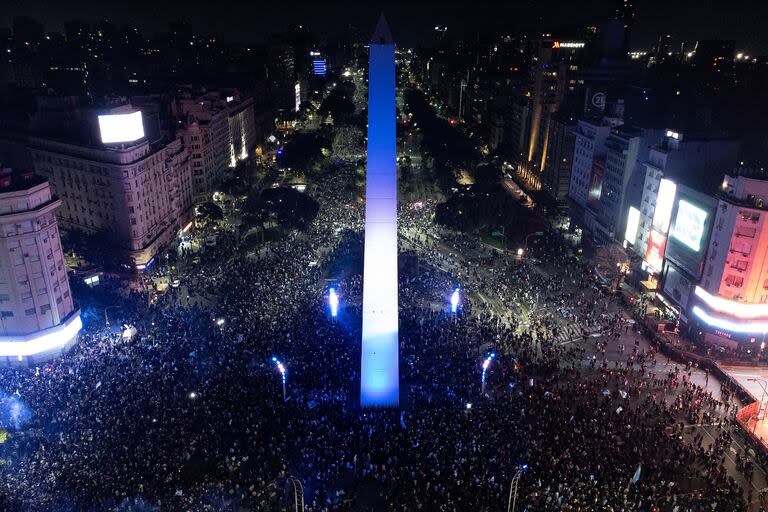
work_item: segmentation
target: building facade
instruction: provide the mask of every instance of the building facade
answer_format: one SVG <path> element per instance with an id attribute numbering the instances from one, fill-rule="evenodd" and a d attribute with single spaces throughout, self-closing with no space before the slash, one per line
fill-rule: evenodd
<path id="1" fill-rule="evenodd" d="M 62 205 L 61 200 L 53 196 L 48 181 L 29 172 L 21 175 L 13 175 L 7 170 L 0 175 L 0 364 L 29 364 L 59 354 L 74 343 L 82 324 L 71 295 L 55 212 Z"/>
<path id="2" fill-rule="evenodd" d="M 188 153 L 179 137 L 168 143 L 151 144 L 143 138 L 130 143 L 97 147 L 74 144 L 46 138 L 32 137 L 29 142 L 32 158 L 36 172 L 49 179 L 52 189 L 63 203 L 58 214 L 61 227 L 91 233 L 104 232 L 109 234 L 119 246 L 127 251 L 139 270 L 150 265 L 155 254 L 175 237 L 178 231 L 191 217 L 193 201 L 192 175 Z"/>
<path id="3" fill-rule="evenodd" d="M 731 345 L 738 341 L 765 340 L 765 334 L 768 330 L 768 181 L 742 176 L 725 176 L 718 200 L 701 283 L 695 290 L 691 300 L 691 315 L 701 326 L 708 342 Z"/>
<path id="4" fill-rule="evenodd" d="M 257 144 L 257 131 L 255 119 L 253 98 L 242 95 L 235 88 L 199 93 L 189 90 L 181 91 L 172 106 L 172 114 L 181 121 L 183 127 L 179 133 L 189 153 L 193 179 L 193 193 L 195 202 L 208 200 L 221 180 L 226 169 L 235 167 L 237 163 L 252 155 Z"/>

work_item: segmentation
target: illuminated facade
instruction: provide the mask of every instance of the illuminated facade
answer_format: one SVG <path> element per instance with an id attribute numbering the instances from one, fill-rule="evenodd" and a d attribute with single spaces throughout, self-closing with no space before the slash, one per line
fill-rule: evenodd
<path id="1" fill-rule="evenodd" d="M 397 188 L 395 122 L 395 77 L 394 42 L 383 15 L 379 20 L 370 45 L 368 101 L 368 142 L 366 188 L 366 203 L 361 370 L 361 406 L 366 407 L 396 407 L 399 403 L 397 226 Z"/>
<path id="2" fill-rule="evenodd" d="M 183 128 L 181 132 L 185 146 L 189 152 L 193 179 L 193 192 L 195 202 L 209 200 L 217 184 L 222 180 L 224 171 L 228 168 L 234 168 L 238 162 L 244 160 L 253 153 L 257 142 L 253 99 L 248 96 L 242 96 L 237 89 L 225 89 L 200 93 L 187 89 L 180 91 L 172 107 L 174 115 L 182 121 Z"/>
<path id="3" fill-rule="evenodd" d="M 53 196 L 48 182 L 43 178 L 31 174 L 12 176 L 7 171 L 0 176 L 0 365 L 28 364 L 58 355 L 74 342 L 82 325 L 71 295 L 55 212 L 61 205 L 61 200 Z"/>

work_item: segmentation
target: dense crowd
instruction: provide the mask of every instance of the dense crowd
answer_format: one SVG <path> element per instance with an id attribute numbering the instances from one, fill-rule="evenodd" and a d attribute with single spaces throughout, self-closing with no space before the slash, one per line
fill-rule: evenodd
<path id="1" fill-rule="evenodd" d="M 139 293 L 127 298 L 111 314 L 139 328 L 133 340 L 115 339 L 96 327 L 88 327 L 73 352 L 39 368 L 0 369 L 0 390 L 31 412 L 0 447 L 0 510 L 286 510 L 292 477 L 302 483 L 306 510 L 506 511 L 512 477 L 521 470 L 517 510 L 685 511 L 744 510 L 742 491 L 722 465 L 731 430 L 730 407 L 688 380 L 683 369 L 655 374 L 656 353 L 631 346 L 624 360 L 610 364 L 602 347 L 619 342 L 627 320 L 619 313 L 607 313 L 609 301 L 594 284 L 584 266 L 569 259 L 553 236 L 536 243 L 539 258 L 563 269 L 559 278 L 550 278 L 530 261 L 500 256 L 471 237 L 437 229 L 431 221 L 434 204 L 404 205 L 398 215 L 403 234 L 400 273 L 401 410 L 360 411 L 358 403 L 363 206 L 344 185 L 355 178 L 353 168 L 340 167 L 316 189 L 322 209 L 309 228 L 246 252 L 235 234 L 222 234 L 196 265 L 188 253 L 180 264 L 180 288 L 172 288 L 152 305 Z M 684 424 L 705 417 L 722 422 L 717 441 L 708 446 L 700 436 L 683 435 Z M 557 331 L 569 322 L 600 336 L 584 337 L 567 347 L 558 343 Z M 327 288 L 332 282 L 340 292 L 343 307 L 337 319 L 327 313 Z M 457 285 L 463 292 L 458 315 L 447 310 L 448 296 Z M 481 362 L 495 352 L 484 391 L 480 382 Z M 285 401 L 273 356 L 287 367 Z"/>

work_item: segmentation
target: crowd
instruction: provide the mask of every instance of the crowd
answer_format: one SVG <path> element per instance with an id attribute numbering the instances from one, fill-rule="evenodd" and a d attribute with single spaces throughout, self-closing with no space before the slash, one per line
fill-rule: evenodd
<path id="1" fill-rule="evenodd" d="M 246 252 L 235 234 L 220 236 L 215 247 L 198 256 L 184 255 L 180 264 L 181 288 L 172 288 L 153 305 L 139 294 L 127 298 L 113 314 L 139 328 L 132 340 L 115 339 L 90 326 L 71 354 L 38 368 L 0 369 L 0 390 L 28 408 L 32 415 L 0 444 L 0 509 L 9 511 L 128 510 L 286 510 L 290 477 L 301 481 L 307 510 L 506 511 L 512 476 L 521 471 L 516 510 L 686 511 L 745 510 L 742 491 L 722 465 L 730 431 L 728 406 L 686 379 L 684 370 L 653 375 L 656 355 L 630 346 L 623 361 L 610 363 L 599 347 L 618 343 L 626 321 L 620 314 L 606 314 L 608 302 L 580 263 L 568 260 L 555 240 L 537 243 L 539 257 L 563 268 L 559 278 L 549 278 L 528 260 L 502 258 L 469 236 L 449 233 L 431 226 L 432 203 L 404 206 L 398 213 L 403 236 L 400 271 L 401 410 L 368 411 L 358 409 L 363 206 L 344 185 L 355 178 L 354 169 L 342 167 L 325 178 L 316 193 L 322 209 L 308 229 Z M 715 444 L 682 432 L 686 423 L 705 416 L 724 419 Z M 601 334 L 564 347 L 556 341 L 566 321 Z M 327 313 L 327 289 L 331 282 L 338 288 L 343 306 L 337 319 Z M 463 296 L 457 315 L 447 311 L 448 295 L 459 285 Z M 481 362 L 495 352 L 484 391 L 480 383 Z M 285 401 L 274 358 L 287 368 Z"/>

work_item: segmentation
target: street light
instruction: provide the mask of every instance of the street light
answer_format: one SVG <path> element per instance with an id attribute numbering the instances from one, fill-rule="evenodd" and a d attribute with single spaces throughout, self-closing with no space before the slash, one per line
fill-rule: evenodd
<path id="1" fill-rule="evenodd" d="M 485 395 L 486 375 L 487 370 L 489 367 L 491 362 L 495 357 L 495 353 L 491 353 L 484 361 L 482 365 L 481 388 L 481 393 Z"/>
<path id="2" fill-rule="evenodd" d="M 525 238 L 525 251 L 527 254 L 528 248 L 528 239 L 532 236 L 540 236 L 544 234 L 544 232 L 542 231 L 538 231 L 528 234 Z"/>
<path id="3" fill-rule="evenodd" d="M 304 502 L 304 493 L 303 486 L 299 480 L 295 478 L 290 478 L 289 481 L 292 487 L 294 495 L 295 507 L 295 512 L 303 512 L 305 507 Z"/>
<path id="4" fill-rule="evenodd" d="M 329 290 L 329 302 L 331 314 L 332 317 L 336 319 L 338 311 L 339 300 L 338 296 L 335 290 L 332 286 Z"/>
<path id="5" fill-rule="evenodd" d="M 457 311 L 460 297 L 459 291 L 459 289 L 457 286 L 453 292 L 450 299 L 451 307 L 451 311 L 454 315 Z"/>
<path id="6" fill-rule="evenodd" d="M 515 474 L 512 479 L 510 485 L 510 490 L 508 502 L 508 507 L 507 512 L 514 512 L 516 505 L 516 501 L 518 492 L 518 488 L 519 482 L 523 472 L 529 467 L 525 464 L 520 466 Z"/>
<path id="7" fill-rule="evenodd" d="M 112 308 L 118 308 L 122 306 L 116 305 L 111 305 L 113 306 L 109 306 L 105 307 L 104 311 L 105 321 L 106 326 L 109 327 L 110 323 L 107 315 L 107 311 Z"/>
<path id="8" fill-rule="evenodd" d="M 272 361 L 275 363 L 277 368 L 281 375 L 282 385 L 283 397 L 286 401 L 286 370 L 284 366 L 276 357 L 272 357 Z"/>

